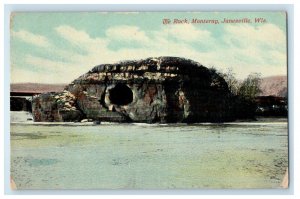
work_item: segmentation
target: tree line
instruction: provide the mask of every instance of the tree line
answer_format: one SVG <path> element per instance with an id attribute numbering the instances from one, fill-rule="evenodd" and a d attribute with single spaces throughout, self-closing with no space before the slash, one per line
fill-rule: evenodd
<path id="1" fill-rule="evenodd" d="M 227 83 L 228 87 L 228 88 L 233 95 L 239 96 L 247 100 L 254 101 L 256 96 L 261 93 L 261 91 L 260 87 L 262 79 L 261 78 L 261 74 L 259 73 L 252 73 L 247 76 L 244 80 L 240 81 L 236 78 L 236 75 L 231 68 L 228 68 L 225 73 L 220 73 L 220 77 L 221 75 Z"/>

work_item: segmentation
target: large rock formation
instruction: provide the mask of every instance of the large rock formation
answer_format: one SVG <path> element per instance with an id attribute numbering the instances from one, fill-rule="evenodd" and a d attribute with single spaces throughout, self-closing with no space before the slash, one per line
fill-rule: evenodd
<path id="1" fill-rule="evenodd" d="M 236 110 L 226 83 L 224 79 L 217 74 L 214 69 L 209 69 L 194 61 L 175 57 L 158 57 L 135 61 L 126 61 L 113 64 L 105 64 L 97 66 L 85 74 L 76 79 L 70 84 L 66 86 L 64 93 L 47 93 L 39 95 L 33 99 L 33 113 L 35 121 L 78 121 L 84 118 L 105 121 L 130 122 L 216 122 L 231 121 L 236 119 L 234 110 Z"/>

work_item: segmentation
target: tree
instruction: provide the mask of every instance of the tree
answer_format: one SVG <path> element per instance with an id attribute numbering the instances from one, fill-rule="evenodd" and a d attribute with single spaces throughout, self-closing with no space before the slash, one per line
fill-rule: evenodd
<path id="1" fill-rule="evenodd" d="M 226 72 L 224 73 L 219 73 L 219 75 L 223 77 L 223 78 L 226 82 L 229 90 L 232 94 L 231 99 L 231 103 L 228 104 L 228 109 L 230 113 L 234 115 L 235 119 L 236 118 L 242 119 L 255 118 L 255 112 L 257 108 L 256 102 L 255 101 L 255 97 L 261 92 L 260 88 L 261 80 L 261 75 L 258 73 L 251 73 L 251 74 L 247 76 L 247 78 L 242 81 L 238 80 L 235 76 L 235 74 L 232 69 L 233 68 L 228 68 Z"/>
<path id="2" fill-rule="evenodd" d="M 238 95 L 239 95 L 244 98 L 248 100 L 249 100 L 253 101 L 257 95 L 261 92 L 260 88 L 261 80 L 261 74 L 257 73 L 251 73 L 241 84 L 239 89 L 238 90 Z"/>
<path id="3" fill-rule="evenodd" d="M 240 84 L 239 86 L 239 82 L 235 77 L 235 73 L 234 73 L 232 68 L 227 68 L 227 71 L 224 73 L 222 75 L 228 86 L 228 88 L 232 94 L 237 95 L 238 93 L 239 88 Z"/>

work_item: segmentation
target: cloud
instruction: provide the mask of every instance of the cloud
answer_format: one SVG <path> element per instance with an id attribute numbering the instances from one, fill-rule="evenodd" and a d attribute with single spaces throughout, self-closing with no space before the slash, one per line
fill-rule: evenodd
<path id="1" fill-rule="evenodd" d="M 108 28 L 103 36 L 91 37 L 85 30 L 79 30 L 67 25 L 62 25 L 54 28 L 61 41 L 70 43 L 73 46 L 67 50 L 61 49 L 48 42 L 47 38 L 43 36 L 38 37 L 48 45 L 53 46 L 47 50 L 58 53 L 57 57 L 42 58 L 30 53 L 25 53 L 25 63 L 29 66 L 33 66 L 36 71 L 35 75 L 44 78 L 38 78 L 38 81 L 61 82 L 67 83 L 71 81 L 89 70 L 95 65 L 107 63 L 113 63 L 121 60 L 136 59 L 140 59 L 157 56 L 176 56 L 183 57 L 195 60 L 208 67 L 213 66 L 223 71 L 227 68 L 232 68 L 239 78 L 245 78 L 250 72 L 261 72 L 263 76 L 286 74 L 286 52 L 285 33 L 275 25 L 271 24 L 267 24 L 256 27 L 249 25 L 226 25 L 221 36 L 217 35 L 213 36 L 212 32 L 199 28 L 199 26 L 187 24 L 189 25 L 183 25 L 163 26 L 159 29 L 144 32 L 140 27 L 134 26 L 116 26 Z M 127 42 L 130 44 L 136 42 L 140 44 L 134 48 L 128 48 L 127 45 L 121 45 L 116 49 L 109 48 L 109 44 L 116 41 Z M 18 77 L 23 72 L 22 65 L 18 67 L 13 74 L 19 78 L 12 79 L 20 82 L 23 76 Z M 76 48 L 84 49 L 85 53 L 79 53 Z M 23 74 L 33 75 L 35 72 L 28 72 Z M 202 50 L 203 45 L 209 50 Z M 29 35 L 35 35 L 24 30 Z M 44 73 L 38 72 L 44 69 Z M 25 76 L 23 81 L 27 80 Z"/>
<path id="2" fill-rule="evenodd" d="M 286 74 L 287 67 L 286 44 L 286 37 L 285 32 L 278 27 L 273 24 L 266 24 L 255 27 L 248 25 L 229 25 L 225 26 L 225 31 L 223 39 L 227 46 L 227 49 L 225 55 L 227 55 L 227 59 L 233 59 L 224 63 L 232 63 L 236 69 L 241 75 L 243 72 L 240 68 L 244 68 L 244 75 L 247 71 L 248 73 L 253 72 L 261 72 L 263 76 L 273 75 L 280 74 Z"/>
<path id="3" fill-rule="evenodd" d="M 80 30 L 78 30 L 70 26 L 64 25 L 58 27 L 56 27 L 55 30 L 64 40 L 66 40 L 72 44 L 76 47 L 83 49 L 89 52 L 93 52 L 98 50 L 102 48 L 100 47 L 107 46 L 107 40 L 103 38 L 91 38 L 89 34 L 84 31 Z"/>
<path id="4" fill-rule="evenodd" d="M 25 69 L 12 66 L 11 75 L 11 82 L 14 83 L 24 83 L 28 82 L 35 83 L 67 83 L 64 81 L 64 77 L 61 75 L 63 74 L 55 73 L 38 73 L 38 74 L 34 71 L 30 71 Z"/>
<path id="5" fill-rule="evenodd" d="M 43 36 L 35 34 L 29 32 L 24 30 L 19 30 L 21 31 L 11 31 L 11 36 L 21 40 L 22 41 L 27 43 L 33 45 L 40 47 L 49 47 L 50 45 L 50 44 L 47 38 Z"/>
<path id="6" fill-rule="evenodd" d="M 64 67 L 65 63 L 57 61 L 51 61 L 51 60 L 38 57 L 37 57 L 30 55 L 26 55 L 25 59 L 25 63 L 34 67 L 33 69 L 36 70 L 40 70 L 50 72 L 54 72 L 58 70 L 63 70 L 63 65 Z"/>
<path id="7" fill-rule="evenodd" d="M 80 43 L 78 44 L 83 43 L 90 42 L 92 41 L 89 35 L 84 31 L 77 30 L 70 26 L 63 25 L 63 26 L 56 27 L 55 30 L 58 34 L 66 40 L 72 43 L 76 43 L 74 44 Z"/>
<path id="8" fill-rule="evenodd" d="M 263 46 L 271 48 L 275 48 L 282 47 L 286 42 L 286 34 L 278 27 L 273 24 L 267 24 L 256 27 L 251 26 L 247 24 L 248 25 L 238 25 L 240 26 L 233 25 L 229 25 L 225 26 L 225 30 L 227 33 L 225 37 L 225 41 L 230 45 L 234 40 L 240 43 L 245 48 L 248 46 Z"/>
<path id="9" fill-rule="evenodd" d="M 116 40 L 130 42 L 139 42 L 148 43 L 150 40 L 147 36 L 145 32 L 140 30 L 140 28 L 135 26 L 121 25 L 123 26 L 118 26 L 112 27 L 106 30 L 106 36 L 112 40 Z"/>
<path id="10" fill-rule="evenodd" d="M 76 63 L 77 64 L 55 61 L 35 56 L 28 54 L 25 58 L 23 64 L 30 66 L 30 70 L 20 67 L 12 66 L 11 75 L 11 82 L 22 82 L 45 83 L 69 83 L 73 80 L 89 70 L 85 67 L 82 67 L 80 62 Z"/>
<path id="11" fill-rule="evenodd" d="M 172 37 L 177 39 L 177 43 L 178 41 L 183 42 L 196 42 L 203 41 L 203 42 L 208 40 L 211 39 L 211 34 L 209 31 L 205 30 L 197 29 L 195 25 L 189 24 L 180 24 L 182 25 L 165 26 L 163 30 L 164 31 L 159 31 L 162 32 L 158 34 L 159 36 L 168 37 Z"/>

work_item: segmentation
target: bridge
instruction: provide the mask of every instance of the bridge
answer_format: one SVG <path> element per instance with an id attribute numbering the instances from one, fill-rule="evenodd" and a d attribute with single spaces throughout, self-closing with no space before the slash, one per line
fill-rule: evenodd
<path id="1" fill-rule="evenodd" d="M 48 84 L 30 83 L 17 83 L 15 84 L 11 84 L 10 96 L 32 96 L 43 93 L 48 92 L 60 92 L 64 90 L 65 84 Z"/>
<path id="2" fill-rule="evenodd" d="M 34 95 L 36 95 L 47 92 L 59 92 L 64 90 L 65 84 L 48 84 L 28 83 L 17 83 L 15 84 L 11 84 L 10 87 L 10 110 L 13 111 L 31 111 L 31 102 Z"/>
<path id="3" fill-rule="evenodd" d="M 26 92 L 22 91 L 11 91 L 10 94 L 11 97 L 20 97 L 18 96 L 22 97 L 20 96 L 25 97 L 29 96 L 33 97 L 32 96 L 40 94 L 42 92 L 36 92 L 24 91 Z"/>

